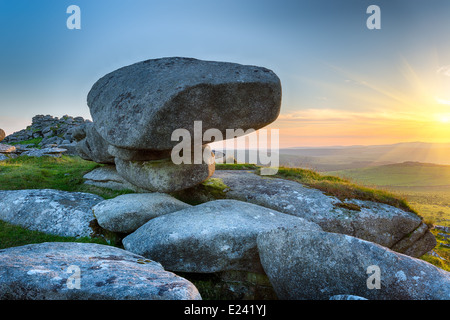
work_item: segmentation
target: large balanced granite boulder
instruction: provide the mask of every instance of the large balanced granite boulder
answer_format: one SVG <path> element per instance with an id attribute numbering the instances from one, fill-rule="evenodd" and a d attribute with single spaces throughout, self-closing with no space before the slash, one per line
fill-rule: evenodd
<path id="1" fill-rule="evenodd" d="M 0 300 L 182 300 L 201 299 L 199 292 L 192 283 L 172 273 L 165 271 L 159 263 L 152 261 L 118 248 L 104 245 L 84 243 L 55 243 L 32 244 L 0 250 Z"/>
<path id="2" fill-rule="evenodd" d="M 306 220 L 252 204 L 234 200 L 216 200 L 154 218 L 122 240 L 125 249 L 159 262 L 167 269 L 173 271 L 210 273 L 233 270 L 256 272 L 263 273 L 256 245 L 256 238 L 259 233 L 280 227 L 296 226 L 306 230 L 321 230 L 319 226 Z"/>
<path id="3" fill-rule="evenodd" d="M 259 129 L 273 122 L 279 115 L 281 103 L 281 86 L 279 78 L 272 71 L 265 68 L 231 63 L 199 60 L 190 58 L 173 57 L 142 61 L 119 69 L 104 76 L 94 84 L 88 95 L 87 100 L 95 127 L 100 135 L 110 144 L 119 148 L 139 150 L 171 150 L 178 142 L 172 140 L 172 133 L 177 129 L 187 129 L 193 138 L 194 135 L 194 121 L 202 121 L 202 135 L 207 129 L 214 128 L 219 129 L 225 138 L 226 129 Z"/>
<path id="4" fill-rule="evenodd" d="M 260 234 L 257 239 L 257 244 L 262 264 L 276 292 L 279 299 L 310 300 L 327 300 L 336 295 L 352 295 L 361 297 L 371 300 L 450 300 L 450 273 L 422 260 L 398 253 L 376 244 L 346 235 L 318 231 L 310 232 L 306 230 L 297 228 L 271 230 Z"/>
<path id="5" fill-rule="evenodd" d="M 6 136 L 5 131 L 4 130 L 0 128 L 0 143 Z"/>

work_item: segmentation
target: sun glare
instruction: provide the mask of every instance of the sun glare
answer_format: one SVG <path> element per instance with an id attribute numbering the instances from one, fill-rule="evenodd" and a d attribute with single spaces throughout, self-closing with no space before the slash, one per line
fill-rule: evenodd
<path id="1" fill-rule="evenodd" d="M 441 123 L 450 123 L 450 116 L 441 116 L 439 120 Z"/>

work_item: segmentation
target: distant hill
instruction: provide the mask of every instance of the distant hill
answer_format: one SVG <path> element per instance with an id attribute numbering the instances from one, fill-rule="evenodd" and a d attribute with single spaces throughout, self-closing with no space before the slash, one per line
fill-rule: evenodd
<path id="1" fill-rule="evenodd" d="M 355 182 L 367 185 L 386 187 L 434 187 L 445 188 L 450 187 L 450 165 L 442 165 L 427 163 L 414 162 L 408 161 L 408 162 L 363 168 L 351 169 L 327 172 L 327 174 L 334 175 L 349 179 Z"/>
<path id="2" fill-rule="evenodd" d="M 409 143 L 401 143 L 389 145 L 359 146 L 303 148 L 296 148 L 280 149 L 280 165 L 292 167 L 304 167 L 320 171 L 330 171 L 343 170 L 390 164 L 401 163 L 409 161 L 424 163 L 432 163 L 442 165 L 450 165 L 450 144 L 442 144 L 415 142 Z"/>

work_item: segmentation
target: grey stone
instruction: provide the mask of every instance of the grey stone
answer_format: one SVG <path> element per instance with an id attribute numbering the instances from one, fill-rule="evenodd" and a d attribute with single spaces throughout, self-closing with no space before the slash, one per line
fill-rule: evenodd
<path id="1" fill-rule="evenodd" d="M 114 147 L 113 145 L 108 145 L 108 153 L 116 158 L 119 158 L 123 160 L 130 161 L 141 161 L 156 160 L 167 159 L 171 157 L 171 150 L 167 151 L 167 150 L 163 151 L 153 150 L 133 150 Z"/>
<path id="2" fill-rule="evenodd" d="M 106 164 L 114 164 L 114 157 L 108 153 L 108 144 L 97 132 L 92 123 L 86 123 L 83 127 L 78 130 L 84 130 L 86 136 L 81 140 L 77 142 L 76 149 L 81 158 L 99 163 Z"/>
<path id="3" fill-rule="evenodd" d="M 326 231 L 345 234 L 373 242 L 411 256 L 419 257 L 435 247 L 436 241 L 429 229 L 416 214 L 388 205 L 369 201 L 355 200 L 347 200 L 346 203 L 356 204 L 361 211 L 352 210 L 339 206 L 343 202 L 335 197 L 325 195 L 322 191 L 307 187 L 297 182 L 278 178 L 260 176 L 251 171 L 231 170 L 217 170 L 212 177 L 220 180 L 228 187 L 222 196 L 226 198 L 250 202 L 288 214 L 298 216 L 318 224 Z"/>
<path id="4" fill-rule="evenodd" d="M 185 279 L 164 270 L 160 264 L 118 248 L 104 245 L 84 243 L 52 243 L 33 244 L 0 250 L 0 300 L 182 300 L 201 299 L 199 292 L 193 284 Z"/>
<path id="5" fill-rule="evenodd" d="M 1 144 L 0 142 L 0 153 L 12 153 L 16 151 L 16 147 L 11 145 L 5 144 Z"/>
<path id="6" fill-rule="evenodd" d="M 127 161 L 119 158 L 115 158 L 116 170 L 125 180 L 138 187 L 155 192 L 173 192 L 189 188 L 198 184 L 206 180 L 211 177 L 215 170 L 214 155 L 209 151 L 210 158 L 204 159 L 201 164 L 174 164 L 170 158 L 166 159 L 149 161 Z M 205 147 L 210 150 L 210 146 Z"/>
<path id="7" fill-rule="evenodd" d="M 59 145 L 59 147 L 67 150 L 64 154 L 66 155 L 77 156 L 79 155 L 76 149 L 77 142 L 72 142 L 67 144 L 64 143 Z"/>
<path id="8" fill-rule="evenodd" d="M 21 153 L 21 157 L 25 155 L 31 157 L 40 157 L 45 156 L 58 157 L 62 157 L 60 156 L 68 150 L 66 149 L 54 147 L 47 147 L 49 148 L 37 149 L 32 149 Z"/>
<path id="9" fill-rule="evenodd" d="M 31 189 L 29 190 L 12 190 L 0 191 L 0 219 L 12 224 L 21 226 L 30 230 L 35 230 L 51 234 L 72 237 L 82 237 L 91 236 L 94 232 L 90 225 L 95 218 L 92 212 L 92 207 L 104 199 L 96 195 L 86 193 L 74 192 L 68 192 L 50 189 Z"/>
<path id="10" fill-rule="evenodd" d="M 105 229 L 115 232 L 126 233 L 130 233 L 134 231 L 150 220 L 161 215 L 181 210 L 191 206 L 176 199 L 168 194 L 160 193 L 141 193 L 139 194 L 127 194 L 118 196 L 112 199 L 105 200 L 95 205 L 92 209 L 99 225 Z"/>
<path id="11" fill-rule="evenodd" d="M 422 260 L 398 253 L 374 243 L 346 235 L 316 231 L 312 232 L 295 228 L 279 229 L 259 234 L 257 243 L 262 265 L 272 284 L 279 299 L 314 300 L 328 300 L 330 296 L 345 294 L 363 297 L 371 300 L 450 300 L 450 273 L 436 267 Z"/>
<path id="12" fill-rule="evenodd" d="M 154 218 L 122 240 L 125 249 L 159 262 L 168 270 L 188 272 L 201 272 L 205 273 L 234 270 L 256 272 L 263 273 L 256 245 L 256 238 L 259 233 L 283 226 L 297 226 L 302 229 L 315 230 L 321 230 L 319 226 L 306 220 L 252 204 L 234 200 L 217 200 Z"/>
<path id="13" fill-rule="evenodd" d="M 93 185 L 99 187 L 106 188 L 114 190 L 131 190 L 137 192 L 149 192 L 148 190 L 144 190 L 133 185 L 127 181 L 118 174 L 114 165 L 104 165 L 89 172 L 82 177 L 85 179 L 85 184 Z"/>
<path id="14" fill-rule="evenodd" d="M 199 60 L 189 58 L 174 57 L 142 61 L 119 69 L 104 76 L 95 83 L 89 93 L 87 99 L 93 121 L 99 134 L 112 145 L 122 148 L 152 150 L 169 150 L 179 143 L 170 139 L 175 129 L 187 129 L 194 138 L 194 121 L 202 121 L 202 133 L 211 128 L 219 129 L 225 138 L 225 129 L 259 129 L 273 122 L 279 116 L 281 101 L 281 86 L 279 78 L 270 70 L 260 67 L 243 65 L 232 63 Z"/>

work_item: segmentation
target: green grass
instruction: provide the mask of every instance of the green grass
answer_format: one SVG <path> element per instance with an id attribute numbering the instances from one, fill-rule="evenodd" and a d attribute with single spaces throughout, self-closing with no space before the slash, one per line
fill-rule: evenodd
<path id="1" fill-rule="evenodd" d="M 415 214 L 419 215 L 417 211 L 409 205 L 405 198 L 390 192 L 373 188 L 362 186 L 345 179 L 336 176 L 328 175 L 323 175 L 311 170 L 296 168 L 288 168 L 280 167 L 276 175 L 267 177 L 274 177 L 292 180 L 322 191 L 331 196 L 335 196 L 342 201 L 349 199 L 356 199 L 368 201 L 372 201 L 387 204 Z"/>
<path id="2" fill-rule="evenodd" d="M 72 242 L 95 243 L 101 244 L 108 245 L 107 241 L 101 238 L 93 238 L 85 237 L 79 238 L 71 237 L 67 237 L 52 235 L 37 231 L 30 230 L 23 228 L 19 226 L 12 225 L 3 221 L 0 221 L 0 249 L 37 243 L 50 242 Z"/>
<path id="3" fill-rule="evenodd" d="M 83 176 L 88 172 L 101 165 L 93 162 L 84 160 L 79 157 L 67 156 L 63 156 L 59 158 L 51 157 L 34 157 L 22 156 L 15 159 L 11 159 L 0 162 L 0 190 L 40 189 L 54 189 L 72 192 L 86 192 L 96 194 L 106 199 L 112 198 L 121 194 L 133 192 L 131 190 L 117 191 L 83 184 Z"/>
<path id="4" fill-rule="evenodd" d="M 31 144 L 31 146 L 29 147 L 36 148 L 41 148 L 39 145 L 40 142 L 42 142 L 43 138 L 42 137 L 36 138 L 35 138 L 27 140 L 16 142 L 9 143 L 12 145 L 24 145 Z"/>
<path id="5" fill-rule="evenodd" d="M 403 163 L 371 167 L 355 169 L 327 172 L 327 174 L 349 179 L 367 185 L 397 187 L 425 187 L 450 186 L 450 166 L 446 165 L 440 165 L 412 162 Z"/>
<path id="6" fill-rule="evenodd" d="M 84 160 L 79 157 L 63 156 L 61 158 L 47 157 L 31 157 L 23 156 L 15 159 L 11 159 L 0 162 L 0 190 L 41 189 L 54 189 L 72 192 L 86 192 L 96 194 L 106 199 L 113 198 L 121 194 L 132 192 L 131 190 L 117 191 L 83 184 L 83 177 L 86 173 L 101 165 L 96 163 Z M 92 242 L 96 243 L 107 244 L 107 241 L 102 238 L 77 238 L 56 236 L 11 225 L 5 222 L 0 222 L 0 247 L 3 248 L 33 243 L 62 241 L 77 242 Z M 116 236 L 105 231 L 101 230 L 112 243 L 117 243 Z"/>

